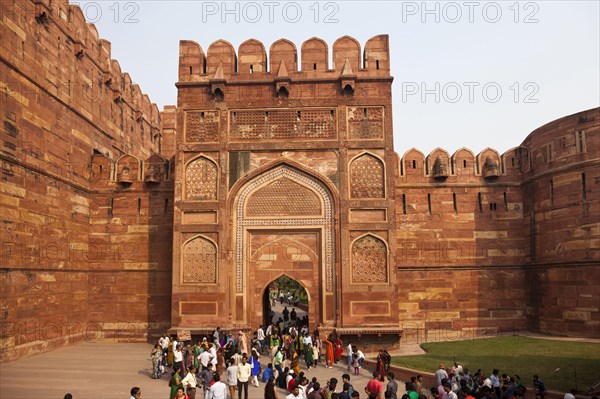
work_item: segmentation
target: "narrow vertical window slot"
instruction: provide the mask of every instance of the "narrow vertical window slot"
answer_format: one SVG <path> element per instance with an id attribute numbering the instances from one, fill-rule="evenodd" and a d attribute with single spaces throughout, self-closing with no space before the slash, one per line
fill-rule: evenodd
<path id="1" fill-rule="evenodd" d="M 431 199 L 431 195 L 429 192 L 427 196 L 428 206 L 428 212 L 431 217 L 432 214 L 432 210 Z"/>
<path id="2" fill-rule="evenodd" d="M 457 206 L 457 202 L 456 193 L 453 193 L 453 204 L 454 214 L 457 215 L 458 213 Z"/>

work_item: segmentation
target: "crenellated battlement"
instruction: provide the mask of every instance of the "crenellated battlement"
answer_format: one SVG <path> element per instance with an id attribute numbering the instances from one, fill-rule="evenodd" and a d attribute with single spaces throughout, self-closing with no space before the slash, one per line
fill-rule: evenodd
<path id="1" fill-rule="evenodd" d="M 408 181 L 416 180 L 421 181 L 427 181 L 431 180 L 438 183 L 483 180 L 490 182 L 517 182 L 521 180 L 519 176 L 522 171 L 523 159 L 526 149 L 519 147 L 513 148 L 500 155 L 495 149 L 488 147 L 476 155 L 472 150 L 464 147 L 457 150 L 451 155 L 444 149 L 438 147 L 425 156 L 422 152 L 414 148 L 406 151 L 400 159 L 400 165 L 399 178 Z"/>
<path id="2" fill-rule="evenodd" d="M 270 46 L 268 56 L 264 44 L 255 39 L 250 39 L 240 44 L 237 54 L 232 44 L 224 40 L 217 40 L 210 45 L 206 53 L 197 42 L 186 40 L 180 41 L 179 64 L 179 83 L 196 82 L 208 83 L 212 80 L 236 81 L 290 79 L 290 80 L 319 79 L 337 80 L 343 77 L 359 79 L 372 78 L 390 78 L 389 36 L 385 35 L 377 35 L 367 41 L 362 52 L 360 43 L 351 36 L 343 36 L 333 43 L 333 61 L 330 65 L 328 44 L 323 40 L 315 37 L 306 40 L 301 46 L 301 55 L 299 61 L 297 46 L 287 39 L 279 39 Z"/>
<path id="3" fill-rule="evenodd" d="M 121 71 L 119 63 L 111 58 L 111 42 L 101 39 L 94 24 L 87 23 L 80 7 L 65 0 L 30 0 L 2 6 L 6 16 L 4 26 L 7 51 L 2 52 L 9 62 L 25 74 L 37 81 L 42 81 L 37 63 L 41 63 L 47 69 L 44 78 L 49 82 L 40 89 L 76 107 L 86 108 L 83 113 L 94 116 L 94 108 L 108 109 L 113 101 L 128 109 L 127 115 L 131 125 L 144 122 L 148 125 L 146 131 L 154 130 L 158 134 L 160 113 L 158 109 L 133 81 L 128 74 Z M 32 55 L 43 50 L 43 61 Z M 93 121 L 103 125 L 104 115 Z M 103 127 L 108 133 L 112 128 L 110 123 Z"/>

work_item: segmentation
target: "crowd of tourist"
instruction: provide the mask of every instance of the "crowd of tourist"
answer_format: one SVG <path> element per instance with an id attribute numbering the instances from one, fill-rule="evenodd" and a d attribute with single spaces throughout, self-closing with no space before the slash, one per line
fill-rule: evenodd
<path id="1" fill-rule="evenodd" d="M 309 335 L 307 320 L 296 316 L 294 308 L 286 313 L 286 307 L 281 318 L 264 329 L 260 326 L 249 341 L 245 333 L 241 330 L 236 335 L 223 333 L 219 327 L 198 342 L 181 343 L 174 337 L 162 336 L 152 351 L 153 378 L 160 378 L 167 368 L 171 367 L 170 398 L 196 399 L 197 390 L 202 389 L 205 399 L 236 399 L 247 399 L 249 386 L 259 387 L 262 381 L 265 385 L 264 399 L 278 399 L 276 387 L 287 390 L 289 394 L 285 399 L 352 399 L 361 395 L 350 385 L 350 375 L 360 375 L 364 354 L 351 342 L 343 343 L 335 329 L 324 338 L 317 329 Z M 434 387 L 426 388 L 421 375 L 415 375 L 404 385 L 405 393 L 401 394 L 400 399 L 522 399 L 527 389 L 522 379 L 518 375 L 508 376 L 495 369 L 488 376 L 480 369 L 473 373 L 456 362 L 452 367 L 446 369 L 442 363 L 435 373 Z M 390 369 L 391 355 L 382 348 L 378 354 L 372 378 L 364 389 L 368 399 L 398 399 L 398 383 Z M 309 379 L 301 369 L 310 370 L 315 367 L 331 368 L 339 361 L 349 371 L 341 376 L 342 384 L 334 377 L 323 383 L 316 378 Z M 533 384 L 536 399 L 544 399 L 545 385 L 539 377 L 534 375 Z M 261 356 L 268 356 L 267 366 L 263 371 L 260 362 Z"/>
<path id="2" fill-rule="evenodd" d="M 152 351 L 153 378 L 161 378 L 167 367 L 172 370 L 169 382 L 170 391 L 169 399 L 195 399 L 201 388 L 205 399 L 248 399 L 249 384 L 258 388 L 264 382 L 264 399 L 279 399 L 278 388 L 287 393 L 284 399 L 360 399 L 361 391 L 352 387 L 350 374 L 359 375 L 364 355 L 351 342 L 346 345 L 345 360 L 339 348 L 342 344 L 341 339 L 335 330 L 321 341 L 319 331 L 308 334 L 302 325 L 299 333 L 295 334 L 297 323 L 281 328 L 273 323 L 265 332 L 260 326 L 248 345 L 245 333 L 239 330 L 235 338 L 217 328 L 210 337 L 204 336 L 199 343 L 182 345 L 175 337 L 162 336 Z M 522 399 L 528 389 L 519 375 L 509 376 L 495 368 L 488 377 L 480 368 L 473 373 L 455 361 L 453 367 L 447 368 L 440 364 L 434 375 L 435 379 L 432 387 L 425 387 L 422 375 L 417 374 L 405 383 L 400 399 Z M 363 389 L 367 399 L 399 399 L 399 384 L 390 368 L 391 356 L 383 348 L 378 354 L 372 377 Z M 316 367 L 330 368 L 341 360 L 348 372 L 341 375 L 341 384 L 336 377 L 321 383 L 317 377 L 309 378 L 301 368 L 303 364 L 307 370 Z M 544 399 L 546 388 L 542 380 L 534 374 L 532 383 L 535 399 Z M 133 386 L 130 399 L 141 399 L 141 389 Z M 260 362 L 260 356 L 268 356 L 269 362 L 263 371 Z M 564 399 L 576 399 L 574 390 L 565 394 Z M 64 399 L 73 399 L 68 393 Z"/>
<path id="3" fill-rule="evenodd" d="M 247 399 L 249 386 L 258 387 L 264 382 L 264 399 L 279 399 L 277 387 L 287 392 L 285 399 L 358 399 L 362 393 L 351 385 L 351 375 L 359 376 L 366 356 L 351 342 L 344 343 L 335 329 L 326 336 L 321 336 L 318 329 L 309 334 L 307 317 L 298 317 L 294 306 L 289 311 L 286 305 L 277 321 L 273 321 L 265 330 L 261 325 L 249 340 L 245 332 L 239 331 L 235 334 L 222 332 L 219 327 L 196 342 L 179 342 L 175 336 L 162 335 L 151 351 L 152 367 L 152 378 L 160 379 L 164 373 L 170 372 L 169 385 L 170 390 L 169 399 L 196 399 L 200 389 L 204 399 Z M 432 387 L 425 387 L 422 375 L 415 375 L 406 383 L 399 399 L 522 399 L 527 391 L 525 384 L 519 375 L 501 374 L 496 368 L 488 376 L 480 369 L 473 373 L 455 361 L 453 367 L 446 368 L 442 363 L 435 372 L 435 380 Z M 398 399 L 399 385 L 390 369 L 391 357 L 387 350 L 381 349 L 378 353 L 372 377 L 363 389 L 367 399 Z M 347 368 L 347 373 L 341 374 L 341 384 L 336 377 L 320 382 L 317 377 L 308 378 L 302 368 L 308 371 L 315 367 L 331 368 L 341 361 L 341 366 Z M 535 374 L 532 383 L 536 399 L 544 399 L 546 389 L 542 380 Z M 272 303 L 278 298 L 280 303 L 295 304 L 294 298 L 287 294 L 271 298 Z M 131 399 L 141 399 L 141 389 L 134 386 L 131 390 Z M 263 371 L 260 361 L 262 357 L 267 357 L 266 366 Z M 576 399 L 573 391 L 565 395 L 564 399 Z"/>
<path id="4" fill-rule="evenodd" d="M 248 399 L 248 385 L 259 386 L 259 378 L 270 389 L 269 380 L 273 386 L 287 387 L 293 392 L 292 380 L 307 396 L 309 388 L 313 388 L 316 381 L 303 381 L 304 374 L 301 370 L 302 366 L 308 370 L 317 367 L 333 368 L 333 364 L 344 358 L 349 372 L 359 375 L 365 355 L 352 343 L 344 345 L 340 337 L 334 329 L 327 337 L 322 337 L 317 329 L 310 335 L 308 329 L 308 319 L 297 317 L 294 307 L 290 311 L 285 307 L 280 318 L 265 329 L 260 325 L 249 341 L 245 332 L 239 330 L 237 334 L 225 334 L 218 326 L 212 334 L 205 336 L 198 342 L 178 342 L 176 337 L 162 336 L 151 351 L 152 367 L 152 378 L 159 378 L 171 368 L 171 376 L 169 381 L 170 399 L 179 397 L 195 399 L 198 389 L 202 387 L 205 399 L 234 399 L 237 391 L 238 399 Z M 268 356 L 269 362 L 265 370 L 261 369 L 260 356 Z M 381 357 L 381 370 L 389 366 L 389 355 Z M 322 389 L 326 390 L 329 384 L 325 384 Z"/>
<path id="5" fill-rule="evenodd" d="M 422 376 L 418 375 L 413 377 L 405 384 L 408 397 L 402 399 L 424 399 L 429 397 L 433 399 L 519 399 L 524 397 L 527 390 L 524 382 L 518 374 L 510 376 L 505 373 L 501 374 L 498 369 L 493 369 L 488 377 L 480 368 L 473 373 L 467 368 L 455 361 L 452 367 L 447 368 L 441 363 L 435 373 L 435 384 L 428 392 L 422 383 Z M 544 399 L 546 389 L 544 382 L 535 374 L 532 381 L 536 399 Z"/>

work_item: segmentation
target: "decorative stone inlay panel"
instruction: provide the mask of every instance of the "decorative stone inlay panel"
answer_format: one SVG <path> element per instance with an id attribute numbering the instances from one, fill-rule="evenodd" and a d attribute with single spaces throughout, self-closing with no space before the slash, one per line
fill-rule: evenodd
<path id="1" fill-rule="evenodd" d="M 218 141 L 219 121 L 219 111 L 186 111 L 185 130 L 185 142 L 214 142 Z"/>
<path id="2" fill-rule="evenodd" d="M 245 229 L 249 227 L 278 226 L 286 226 L 297 227 L 308 226 L 312 227 L 323 226 L 323 261 L 325 288 L 327 292 L 333 292 L 335 249 L 333 231 L 333 202 L 330 194 L 325 186 L 313 178 L 301 172 L 286 165 L 282 165 L 266 172 L 246 184 L 240 191 L 236 205 L 236 217 L 237 221 L 236 232 L 236 256 L 235 260 L 236 292 L 243 293 L 244 277 L 244 265 L 246 253 L 245 249 L 244 234 Z M 322 198 L 323 208 L 321 217 L 301 218 L 249 219 L 245 212 L 248 199 L 256 188 L 284 177 L 297 184 L 308 186 Z"/>
<path id="3" fill-rule="evenodd" d="M 371 235 L 366 235 L 356 240 L 352 246 L 352 283 L 383 283 L 387 282 L 387 248 L 384 242 L 380 239 Z"/>
<path id="4" fill-rule="evenodd" d="M 218 176 L 217 167 L 212 161 L 204 157 L 201 157 L 188 164 L 185 175 L 185 198 L 188 200 L 217 200 L 217 180 Z"/>
<path id="5" fill-rule="evenodd" d="M 352 161 L 350 168 L 350 194 L 352 198 L 385 198 L 385 182 L 384 165 L 378 158 L 369 154 L 363 154 Z"/>
<path id="6" fill-rule="evenodd" d="M 250 217 L 271 216 L 317 216 L 321 215 L 321 202 L 317 195 L 312 191 L 296 182 L 284 177 L 279 179 L 254 193 L 248 198 L 246 208 L 246 216 Z"/>
<path id="7" fill-rule="evenodd" d="M 236 141 L 277 140 L 304 139 L 313 140 L 335 139 L 337 136 L 336 109 L 272 109 L 261 111 L 230 111 L 229 123 L 230 139 Z"/>
<path id="8" fill-rule="evenodd" d="M 362 107 L 348 107 L 348 123 L 349 139 L 365 140 L 380 140 L 384 138 L 384 111 L 383 107 L 370 107 L 366 108 Z"/>
<path id="9" fill-rule="evenodd" d="M 183 249 L 183 261 L 182 284 L 217 284 L 217 252 L 216 245 L 208 239 L 201 237 L 197 237 L 186 243 Z"/>

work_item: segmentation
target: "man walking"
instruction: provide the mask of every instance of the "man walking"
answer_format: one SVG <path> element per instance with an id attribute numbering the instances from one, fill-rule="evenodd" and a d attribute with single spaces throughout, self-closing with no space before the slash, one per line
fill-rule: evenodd
<path id="1" fill-rule="evenodd" d="M 351 370 L 353 358 L 352 342 L 349 342 L 347 346 L 347 369 L 349 373 Z"/>
<path id="2" fill-rule="evenodd" d="M 238 399 L 242 399 L 242 387 L 244 391 L 244 399 L 248 399 L 248 390 L 249 380 L 251 376 L 252 371 L 252 367 L 247 361 L 246 356 L 243 356 L 239 365 L 238 364 L 237 377 L 238 395 Z"/>
<path id="3" fill-rule="evenodd" d="M 230 399 L 234 399 L 235 390 L 237 389 L 237 372 L 238 368 L 233 359 L 230 359 L 229 363 L 229 367 L 226 370 L 227 380 L 228 390 L 229 388 Z"/>

